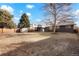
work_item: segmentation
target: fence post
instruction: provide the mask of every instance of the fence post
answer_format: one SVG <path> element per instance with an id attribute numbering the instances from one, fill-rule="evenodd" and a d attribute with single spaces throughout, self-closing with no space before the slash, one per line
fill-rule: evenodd
<path id="1" fill-rule="evenodd" d="M 4 32 L 4 28 L 2 28 L 2 34 Z"/>

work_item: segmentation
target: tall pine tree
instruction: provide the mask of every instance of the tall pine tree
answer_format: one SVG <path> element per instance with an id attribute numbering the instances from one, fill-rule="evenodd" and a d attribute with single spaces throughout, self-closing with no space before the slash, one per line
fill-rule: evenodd
<path id="1" fill-rule="evenodd" d="M 30 27 L 30 24 L 28 16 L 27 16 L 24 12 L 21 17 L 20 21 L 18 25 L 18 28 L 23 29 L 21 28 L 26 28 Z"/>

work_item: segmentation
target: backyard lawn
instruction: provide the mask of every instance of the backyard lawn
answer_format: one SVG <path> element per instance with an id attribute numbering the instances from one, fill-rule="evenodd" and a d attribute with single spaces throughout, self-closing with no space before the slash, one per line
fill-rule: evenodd
<path id="1" fill-rule="evenodd" d="M 60 32 L 53 34 L 55 33 L 49 32 L 31 32 L 29 33 L 11 33 L 5 34 L 7 33 L 0 34 L 0 55 L 7 56 L 60 56 L 64 55 L 67 56 L 71 55 L 69 56 L 74 55 L 72 56 L 78 55 L 79 57 L 79 34 L 71 33 L 60 33 Z"/>

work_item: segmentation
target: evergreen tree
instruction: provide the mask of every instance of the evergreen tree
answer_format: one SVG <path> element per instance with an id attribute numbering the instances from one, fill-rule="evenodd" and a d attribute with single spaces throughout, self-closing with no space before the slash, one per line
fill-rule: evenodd
<path id="1" fill-rule="evenodd" d="M 0 28 L 2 28 L 2 33 L 3 31 L 3 29 L 4 27 L 9 28 L 14 28 L 13 25 L 15 24 L 11 25 L 13 23 L 12 20 L 13 16 L 6 10 L 2 9 L 0 9 Z"/>
<path id="2" fill-rule="evenodd" d="M 25 13 L 23 14 L 22 15 L 20 21 L 18 25 L 18 28 L 22 29 L 23 28 L 28 28 L 30 25 L 29 19 L 27 15 Z"/>

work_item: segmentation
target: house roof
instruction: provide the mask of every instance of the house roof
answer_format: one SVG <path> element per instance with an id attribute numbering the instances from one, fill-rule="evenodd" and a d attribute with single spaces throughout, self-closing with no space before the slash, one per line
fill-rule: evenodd
<path id="1" fill-rule="evenodd" d="M 61 20 L 63 21 L 58 21 L 56 22 L 56 26 L 67 25 L 75 25 L 74 21 L 72 20 Z"/>
<path id="2" fill-rule="evenodd" d="M 72 20 L 62 20 L 60 21 L 56 21 L 56 26 L 69 25 L 75 25 L 74 21 Z M 42 26 L 40 27 L 48 27 L 53 26 L 49 24 L 47 25 L 44 23 L 39 24 Z M 30 27 L 38 27 L 38 24 L 31 24 Z"/>

